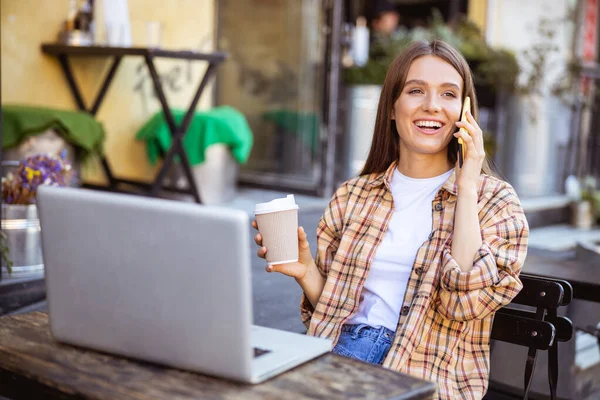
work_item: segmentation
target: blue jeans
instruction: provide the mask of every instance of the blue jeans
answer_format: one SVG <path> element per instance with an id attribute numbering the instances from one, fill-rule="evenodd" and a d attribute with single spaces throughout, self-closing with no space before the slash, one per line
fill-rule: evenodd
<path id="1" fill-rule="evenodd" d="M 374 364 L 381 364 L 390 349 L 394 336 L 394 332 L 385 327 L 375 328 L 365 324 L 357 324 L 355 325 L 343 325 L 339 339 L 332 351 L 343 356 Z"/>

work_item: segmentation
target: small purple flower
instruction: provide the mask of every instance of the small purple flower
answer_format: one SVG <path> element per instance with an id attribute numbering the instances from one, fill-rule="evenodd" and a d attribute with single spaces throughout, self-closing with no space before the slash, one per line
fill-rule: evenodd
<path id="1" fill-rule="evenodd" d="M 69 162 L 65 158 L 66 154 L 63 150 L 59 156 L 54 156 L 43 154 L 36 155 L 29 157 L 21 162 L 14 173 L 8 173 L 7 176 L 2 178 L 2 196 L 5 203 L 12 204 L 35 204 L 35 197 L 38 186 L 42 184 L 49 184 L 55 186 L 65 186 L 70 183 L 74 176 L 74 172 Z"/>

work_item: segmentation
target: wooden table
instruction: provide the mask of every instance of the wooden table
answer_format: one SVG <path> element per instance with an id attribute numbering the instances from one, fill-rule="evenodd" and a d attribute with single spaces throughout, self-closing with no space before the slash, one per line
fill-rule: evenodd
<path id="1" fill-rule="evenodd" d="M 600 265 L 571 258 L 560 258 L 550 255 L 549 252 L 537 249 L 529 249 L 528 254 L 523 267 L 522 273 L 533 276 L 542 276 L 563 279 L 568 281 L 573 287 L 573 297 L 577 299 L 600 302 Z"/>
<path id="2" fill-rule="evenodd" d="M 0 318 L 0 394 L 16 400 L 21 399 L 193 399 L 341 399 L 353 398 L 368 399 L 431 399 L 435 390 L 435 385 L 403 374 L 329 353 L 258 385 L 242 384 L 123 358 L 58 343 L 51 338 L 48 325 L 48 314 L 36 312 Z"/>

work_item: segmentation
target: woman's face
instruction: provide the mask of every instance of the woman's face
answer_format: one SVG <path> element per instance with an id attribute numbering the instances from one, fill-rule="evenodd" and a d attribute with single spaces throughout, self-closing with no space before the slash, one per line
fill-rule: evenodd
<path id="1" fill-rule="evenodd" d="M 450 64 L 442 59 L 435 56 L 428 55 L 417 58 L 412 63 L 408 72 L 405 85 L 394 105 L 393 116 L 400 139 L 400 154 L 414 153 L 435 155 L 442 152 L 446 153 L 446 149 L 456 130 L 454 123 L 460 119 L 462 100 L 463 80 L 457 70 Z"/>

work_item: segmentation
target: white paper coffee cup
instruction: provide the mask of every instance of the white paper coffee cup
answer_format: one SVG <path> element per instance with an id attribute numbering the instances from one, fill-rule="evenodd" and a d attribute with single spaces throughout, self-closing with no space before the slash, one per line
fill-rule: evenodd
<path id="1" fill-rule="evenodd" d="M 256 204 L 255 209 L 255 217 L 258 225 L 258 229 L 262 236 L 262 245 L 267 248 L 266 260 L 269 265 L 298 262 L 298 207 L 292 194 L 284 198 L 275 199 L 269 202 Z"/>

